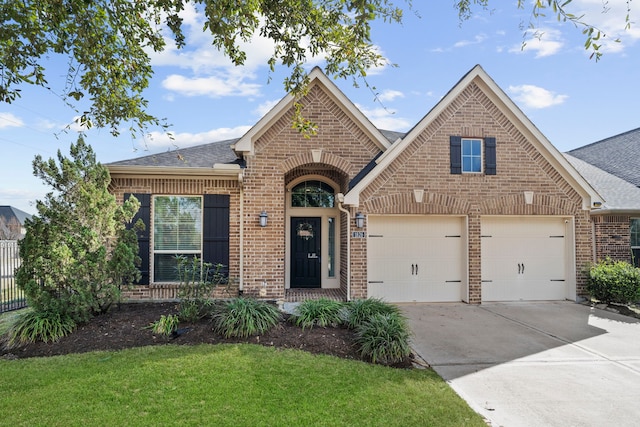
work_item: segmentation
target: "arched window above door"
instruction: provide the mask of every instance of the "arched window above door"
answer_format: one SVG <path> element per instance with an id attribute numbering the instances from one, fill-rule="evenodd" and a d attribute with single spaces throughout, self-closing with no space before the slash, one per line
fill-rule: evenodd
<path id="1" fill-rule="evenodd" d="M 308 180 L 300 183 L 293 187 L 292 191 L 291 203 L 292 207 L 310 207 L 333 208 L 335 201 L 335 193 L 333 188 L 329 185 L 321 181 L 315 180 Z"/>

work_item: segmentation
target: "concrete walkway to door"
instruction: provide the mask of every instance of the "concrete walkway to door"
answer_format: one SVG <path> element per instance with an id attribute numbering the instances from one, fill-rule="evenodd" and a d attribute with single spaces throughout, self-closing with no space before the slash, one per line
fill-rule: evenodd
<path id="1" fill-rule="evenodd" d="M 414 333 L 413 344 L 415 351 L 432 366 L 471 407 L 496 426 L 514 427 L 521 426 L 640 426 L 640 322 L 635 319 L 572 302 L 546 302 L 542 303 L 486 303 L 479 306 L 460 304 L 401 304 Z"/>

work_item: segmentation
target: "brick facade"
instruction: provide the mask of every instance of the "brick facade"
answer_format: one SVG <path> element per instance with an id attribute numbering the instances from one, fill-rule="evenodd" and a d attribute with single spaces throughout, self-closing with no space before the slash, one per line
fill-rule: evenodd
<path id="1" fill-rule="evenodd" d="M 340 287 L 345 290 L 350 285 L 350 298 L 367 298 L 367 238 L 351 238 L 347 230 L 354 230 L 355 212 L 371 215 L 397 214 L 462 216 L 466 218 L 468 250 L 468 302 L 482 302 L 481 275 L 482 248 L 481 231 L 483 216 L 555 216 L 565 218 L 573 225 L 572 237 L 575 243 L 575 254 L 571 254 L 571 264 L 576 263 L 576 295 L 585 295 L 585 278 L 581 270 L 593 259 L 592 225 L 588 211 L 584 209 L 584 198 L 559 170 L 548 152 L 542 153 L 540 141 L 491 97 L 484 86 L 471 82 L 428 123 L 417 136 L 360 191 L 358 207 L 347 207 L 349 214 L 334 210 L 339 222 L 339 263 L 337 267 Z M 246 164 L 241 181 L 202 177 L 180 178 L 132 178 L 115 176 L 110 189 L 121 201 L 125 192 L 157 194 L 227 194 L 231 196 L 230 215 L 230 277 L 240 278 L 240 234 L 243 230 L 242 282 L 244 295 L 273 299 L 283 299 L 287 285 L 289 212 L 287 190 L 291 185 L 306 177 L 322 178 L 343 194 L 349 193 L 352 180 L 385 149 L 363 122 L 359 122 L 348 106 L 341 103 L 332 91 L 319 81 L 313 81 L 307 95 L 301 100 L 303 116 L 318 124 L 318 134 L 307 139 L 291 126 L 292 109 L 275 116 L 251 137 L 251 150 L 242 151 Z M 477 174 L 451 174 L 449 136 L 455 136 L 496 139 L 497 175 Z M 628 217 L 626 242 L 611 242 L 611 229 L 605 228 L 624 222 L 617 218 L 596 223 L 596 248 L 616 253 L 625 244 L 628 252 Z M 147 289 L 138 289 L 129 294 L 133 298 L 165 299 L 175 297 L 175 286 L 150 285 Z M 260 227 L 258 219 L 262 210 L 268 213 L 268 227 Z M 534 192 L 533 203 L 525 203 L 524 192 Z M 413 190 L 423 191 L 422 202 L 416 202 Z"/>
<path id="2" fill-rule="evenodd" d="M 632 262 L 630 239 L 630 231 L 629 227 L 631 219 L 630 215 L 604 215 L 602 216 L 593 216 L 595 248 L 597 260 L 601 260 L 608 257 L 614 260 Z"/>

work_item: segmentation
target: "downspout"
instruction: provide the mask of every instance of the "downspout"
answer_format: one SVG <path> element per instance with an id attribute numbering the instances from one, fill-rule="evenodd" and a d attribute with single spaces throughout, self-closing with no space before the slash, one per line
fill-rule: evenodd
<path id="1" fill-rule="evenodd" d="M 347 237 L 346 235 L 347 243 L 347 279 L 346 283 L 347 287 L 347 293 L 346 297 L 347 301 L 351 300 L 350 294 L 351 280 L 350 266 L 351 262 L 350 241 L 350 223 L 351 219 L 349 210 L 343 207 L 344 196 L 342 193 L 338 193 L 337 197 L 338 199 L 338 209 L 342 212 L 347 214 Z"/>
<path id="2" fill-rule="evenodd" d="M 243 182 L 244 170 L 238 174 L 239 190 L 239 215 L 240 219 L 239 228 L 239 240 L 240 238 L 239 247 L 239 285 L 238 292 L 240 297 L 243 293 L 244 283 L 244 197 Z"/>

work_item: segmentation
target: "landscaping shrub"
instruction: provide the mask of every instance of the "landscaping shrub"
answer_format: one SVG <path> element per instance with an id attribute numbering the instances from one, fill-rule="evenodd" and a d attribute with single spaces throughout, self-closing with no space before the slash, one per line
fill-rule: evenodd
<path id="1" fill-rule="evenodd" d="M 325 327 L 330 326 L 339 326 L 344 322 L 345 314 L 345 304 L 341 302 L 331 300 L 324 298 L 316 300 L 307 300 L 301 303 L 296 309 L 291 319 L 298 326 L 304 328 L 311 328 L 315 326 Z"/>
<path id="2" fill-rule="evenodd" d="M 627 262 L 623 261 L 614 261 L 608 258 L 589 267 L 587 289 L 592 297 L 604 303 L 614 303 L 627 304 L 640 300 L 640 270 Z"/>
<path id="3" fill-rule="evenodd" d="M 213 304 L 212 295 L 215 288 L 220 285 L 226 285 L 228 282 L 226 275 L 221 274 L 225 265 L 219 264 L 214 265 L 210 263 L 203 262 L 197 257 L 177 256 L 177 266 L 180 283 L 179 292 L 180 303 L 179 304 L 179 316 L 181 320 L 188 322 L 194 322 L 211 315 L 211 311 Z"/>
<path id="4" fill-rule="evenodd" d="M 151 326 L 153 333 L 167 335 L 171 335 L 178 330 L 179 322 L 179 317 L 175 315 L 161 315 L 160 319 L 152 323 Z"/>
<path id="5" fill-rule="evenodd" d="M 121 288 L 137 280 L 140 274 L 135 265 L 140 262 L 135 228 L 127 228 L 141 204 L 133 197 L 119 205 L 114 197 L 108 190 L 110 179 L 108 169 L 96 161 L 94 151 L 79 137 L 77 143 L 70 146 L 71 158 L 66 158 L 58 151 L 57 161 L 53 159 L 46 161 L 37 155 L 33 163 L 34 174 L 52 188 L 43 201 L 38 200 L 36 204 L 38 214 L 25 221 L 26 234 L 24 239 L 19 242 L 21 265 L 16 271 L 16 284 L 24 291 L 29 306 L 37 313 L 25 318 L 23 322 L 36 322 L 26 329 L 33 332 L 58 325 L 66 325 L 60 331 L 66 331 L 69 318 L 77 324 L 87 321 L 93 315 L 106 312 L 120 298 Z"/>
<path id="6" fill-rule="evenodd" d="M 262 334 L 278 324 L 281 318 L 281 314 L 277 307 L 267 302 L 249 298 L 244 298 L 238 297 L 214 305 L 213 314 L 212 318 L 214 331 L 222 335 L 227 338 L 234 337 L 246 337 L 257 334 Z"/>
<path id="7" fill-rule="evenodd" d="M 400 309 L 396 306 L 385 302 L 380 299 L 372 298 L 367 299 L 360 299 L 349 302 L 347 306 L 347 325 L 350 329 L 354 329 L 375 314 L 401 314 Z"/>
<path id="8" fill-rule="evenodd" d="M 356 327 L 356 341 L 360 354 L 374 363 L 389 365 L 400 362 L 410 355 L 411 349 L 409 344 L 410 332 L 406 319 L 402 315 L 397 314 L 375 314 L 365 320 Z"/>
<path id="9" fill-rule="evenodd" d="M 75 322 L 68 316 L 55 312 L 37 311 L 30 309 L 24 313 L 19 315 L 12 326 L 7 333 L 9 338 L 7 343 L 9 347 L 31 343 L 38 341 L 49 342 L 56 341 L 72 332 L 76 326 Z"/>

